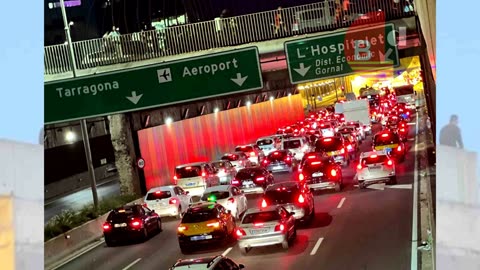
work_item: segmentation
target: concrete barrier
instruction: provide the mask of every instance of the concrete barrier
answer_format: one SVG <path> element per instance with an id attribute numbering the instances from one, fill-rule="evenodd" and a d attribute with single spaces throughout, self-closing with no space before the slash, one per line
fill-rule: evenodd
<path id="1" fill-rule="evenodd" d="M 45 269 L 50 269 L 54 267 L 69 258 L 75 257 L 81 249 L 99 239 L 103 236 L 102 226 L 108 215 L 108 213 L 101 216 L 69 231 L 63 234 L 51 239 L 44 243 L 44 251 Z M 130 203 L 143 203 L 143 197 Z"/>

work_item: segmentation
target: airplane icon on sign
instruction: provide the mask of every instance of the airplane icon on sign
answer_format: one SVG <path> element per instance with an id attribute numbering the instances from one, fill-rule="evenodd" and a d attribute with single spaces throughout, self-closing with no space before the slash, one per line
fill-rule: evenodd
<path id="1" fill-rule="evenodd" d="M 165 69 L 161 69 L 157 70 L 157 74 L 159 82 L 160 83 L 168 82 L 172 81 L 171 72 L 170 73 L 170 68 L 163 68 Z"/>

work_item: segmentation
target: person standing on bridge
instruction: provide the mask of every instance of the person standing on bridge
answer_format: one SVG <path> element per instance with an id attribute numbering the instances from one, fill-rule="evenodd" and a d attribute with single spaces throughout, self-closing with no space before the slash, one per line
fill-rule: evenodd
<path id="1" fill-rule="evenodd" d="M 458 116 L 453 114 L 450 118 L 450 123 L 443 127 L 440 132 L 440 144 L 452 147 L 463 149 L 463 142 L 460 129 L 458 126 Z"/>

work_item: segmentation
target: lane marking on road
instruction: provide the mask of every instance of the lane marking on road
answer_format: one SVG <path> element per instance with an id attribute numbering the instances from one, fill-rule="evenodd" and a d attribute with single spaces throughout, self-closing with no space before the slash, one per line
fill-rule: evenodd
<path id="1" fill-rule="evenodd" d="M 315 255 L 322 242 L 324 238 L 322 237 L 318 239 L 315 245 L 310 254 L 311 255 Z"/>
<path id="2" fill-rule="evenodd" d="M 68 259 L 56 266 L 50 269 L 50 270 L 54 270 L 58 269 L 71 262 L 75 260 L 85 254 L 89 252 L 99 246 L 105 243 L 104 239 L 103 238 L 97 243 L 92 245 L 74 256 Z"/>
<path id="3" fill-rule="evenodd" d="M 222 254 L 224 256 L 226 256 L 232 249 L 232 247 L 229 247 L 229 248 L 225 250 Z"/>
<path id="4" fill-rule="evenodd" d="M 385 190 L 385 188 L 386 184 L 384 183 L 380 183 L 376 184 L 372 184 L 365 187 L 367 188 L 370 189 L 379 190 L 383 190 L 381 191 Z"/>
<path id="5" fill-rule="evenodd" d="M 141 260 L 141 258 L 139 258 L 137 259 L 122 269 L 122 270 L 126 270 L 130 268 Z"/>
<path id="6" fill-rule="evenodd" d="M 417 219 L 418 211 L 417 207 L 418 201 L 417 195 L 418 191 L 418 159 L 417 161 L 418 142 L 419 118 L 417 113 L 416 120 L 415 146 L 415 160 L 414 171 L 413 194 L 413 207 L 412 213 L 413 211 L 412 226 L 412 236 L 411 259 L 411 270 L 417 270 L 418 266 L 418 252 L 417 248 L 418 234 L 417 229 L 418 223 Z"/>
<path id="7" fill-rule="evenodd" d="M 400 185 L 386 186 L 385 186 L 386 188 L 393 189 L 412 189 L 412 184 L 398 184 Z"/>
<path id="8" fill-rule="evenodd" d="M 337 208 L 341 208 L 343 204 L 346 199 L 344 196 L 339 203 L 337 207 Z"/>

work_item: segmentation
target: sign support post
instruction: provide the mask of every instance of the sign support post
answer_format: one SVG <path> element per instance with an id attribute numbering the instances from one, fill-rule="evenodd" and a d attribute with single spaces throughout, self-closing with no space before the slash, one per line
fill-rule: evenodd
<path id="1" fill-rule="evenodd" d="M 86 158 L 87 164 L 88 172 L 90 179 L 92 192 L 95 211 L 98 209 L 98 198 L 96 181 L 91 152 L 88 134 L 86 119 L 81 119 L 80 122 L 82 137 L 84 144 Z M 76 70 L 76 65 L 73 47 L 71 39 L 70 30 L 70 26 L 67 19 L 65 7 L 64 0 L 60 0 L 61 9 L 63 21 L 64 22 L 65 32 L 67 40 L 67 44 L 69 48 L 70 56 L 70 61 L 72 69 L 73 77 L 75 78 L 77 77 Z"/>

